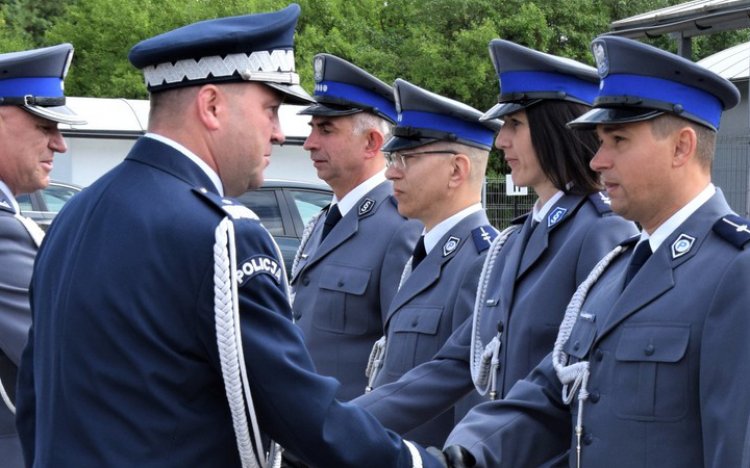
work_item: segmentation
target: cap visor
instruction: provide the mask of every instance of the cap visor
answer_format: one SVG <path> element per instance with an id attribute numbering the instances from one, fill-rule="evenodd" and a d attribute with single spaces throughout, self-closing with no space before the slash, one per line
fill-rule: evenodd
<path id="1" fill-rule="evenodd" d="M 382 146 L 382 151 L 386 153 L 419 147 L 435 142 L 440 140 L 433 138 L 408 138 L 393 136 Z"/>
<path id="2" fill-rule="evenodd" d="M 664 114 L 662 111 L 651 109 L 625 108 L 597 108 L 591 110 L 572 121 L 567 124 L 569 128 L 577 130 L 589 130 L 600 124 L 624 124 L 644 121 L 652 119 Z"/>
<path id="3" fill-rule="evenodd" d="M 288 104 L 296 104 L 301 105 L 310 104 L 314 104 L 315 100 L 299 85 L 293 85 L 280 83 L 266 82 L 263 83 L 281 92 L 285 97 L 284 102 Z"/>
<path id="4" fill-rule="evenodd" d="M 319 103 L 317 103 L 303 109 L 296 114 L 301 115 L 311 115 L 328 116 L 332 117 L 350 115 L 364 111 L 362 109 L 354 108 L 346 108 L 342 107 L 338 108 L 332 107 Z"/>
<path id="5" fill-rule="evenodd" d="M 31 113 L 45 119 L 60 123 L 72 125 L 84 125 L 88 122 L 83 118 L 74 113 L 74 111 L 66 106 L 45 107 L 29 105 L 25 105 L 21 107 Z"/>
<path id="6" fill-rule="evenodd" d="M 512 102 L 505 103 L 499 103 L 494 106 L 482 115 L 479 119 L 479 121 L 483 122 L 505 116 L 521 110 L 527 107 L 529 103 L 524 103 L 524 104 Z"/>

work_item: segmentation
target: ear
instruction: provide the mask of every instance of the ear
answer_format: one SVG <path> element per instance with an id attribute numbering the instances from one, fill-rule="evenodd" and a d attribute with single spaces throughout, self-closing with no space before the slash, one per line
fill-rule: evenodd
<path id="1" fill-rule="evenodd" d="M 451 172 L 448 185 L 449 187 L 454 188 L 458 187 L 465 183 L 469 178 L 471 167 L 471 160 L 466 154 L 458 154 L 451 157 Z"/>
<path id="2" fill-rule="evenodd" d="M 195 104 L 199 120 L 208 130 L 217 130 L 221 127 L 220 115 L 223 110 L 222 107 L 226 100 L 224 94 L 214 85 L 203 85 L 197 93 Z"/>
<path id="3" fill-rule="evenodd" d="M 377 158 L 382 158 L 380 151 L 384 142 L 384 137 L 382 133 L 374 129 L 368 129 L 366 136 L 365 147 L 366 159 Z"/>
<path id="4" fill-rule="evenodd" d="M 672 160 L 673 167 L 680 167 L 685 165 L 689 161 L 694 160 L 697 149 L 697 136 L 694 129 L 688 126 L 685 126 L 679 130 L 675 136 L 674 145 L 674 152 Z"/>

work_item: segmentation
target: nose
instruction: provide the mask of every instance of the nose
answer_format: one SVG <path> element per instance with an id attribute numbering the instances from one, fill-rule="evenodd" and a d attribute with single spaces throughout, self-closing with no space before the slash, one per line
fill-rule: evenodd
<path id="1" fill-rule="evenodd" d="M 385 177 L 389 180 L 391 180 L 400 179 L 403 175 L 403 171 L 397 167 L 397 165 L 393 164 L 395 165 L 387 166 L 385 173 Z"/>
<path id="2" fill-rule="evenodd" d="M 510 132 L 503 125 L 498 132 L 495 141 L 495 146 L 500 149 L 504 149 L 510 147 L 510 139 L 508 133 Z"/>
<path id="3" fill-rule="evenodd" d="M 67 145 L 59 129 L 56 128 L 51 132 L 48 147 L 54 151 L 58 153 L 65 153 L 67 150 Z"/>
<path id="4" fill-rule="evenodd" d="M 273 143 L 281 145 L 285 142 L 285 136 L 281 128 L 280 122 L 277 115 L 275 120 L 271 138 Z"/>
<path id="5" fill-rule="evenodd" d="M 601 172 L 606 169 L 610 168 L 612 164 L 611 158 L 607 155 L 606 150 L 605 151 L 601 145 L 591 160 L 589 165 L 592 170 L 596 172 Z"/>
<path id="6" fill-rule="evenodd" d="M 317 142 L 315 137 L 314 136 L 314 131 L 311 131 L 311 132 L 305 140 L 304 144 L 303 145 L 303 149 L 310 151 L 314 149 L 317 149 Z"/>

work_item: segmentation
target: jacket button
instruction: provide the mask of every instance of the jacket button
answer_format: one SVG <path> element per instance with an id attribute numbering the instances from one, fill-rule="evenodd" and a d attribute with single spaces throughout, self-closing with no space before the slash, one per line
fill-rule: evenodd
<path id="1" fill-rule="evenodd" d="M 589 395 L 589 400 L 593 403 L 597 403 L 600 399 L 600 393 L 595 391 Z"/>
<path id="2" fill-rule="evenodd" d="M 337 282 L 337 286 L 339 287 L 343 287 L 344 286 L 344 282 L 340 280 Z"/>
<path id="3" fill-rule="evenodd" d="M 646 356 L 650 356 L 654 354 L 655 350 L 655 348 L 653 344 L 649 344 L 645 349 L 644 352 Z"/>
<path id="4" fill-rule="evenodd" d="M 573 345 L 573 350 L 577 351 L 580 349 L 580 345 L 581 346 L 579 341 L 576 341 Z"/>
<path id="5" fill-rule="evenodd" d="M 310 282 L 309 277 L 305 276 L 304 278 L 303 276 L 301 283 L 302 281 L 303 286 L 308 286 Z"/>
<path id="6" fill-rule="evenodd" d="M 602 349 L 597 349 L 595 352 L 594 356 L 596 360 L 597 361 L 601 362 L 603 360 L 604 354 L 601 350 Z"/>
<path id="7" fill-rule="evenodd" d="M 583 443 L 586 445 L 591 445 L 593 442 L 593 435 L 590 433 L 585 433 L 583 437 Z"/>
<path id="8" fill-rule="evenodd" d="M 418 324 L 418 318 L 414 318 L 411 324 L 412 328 L 416 327 Z"/>

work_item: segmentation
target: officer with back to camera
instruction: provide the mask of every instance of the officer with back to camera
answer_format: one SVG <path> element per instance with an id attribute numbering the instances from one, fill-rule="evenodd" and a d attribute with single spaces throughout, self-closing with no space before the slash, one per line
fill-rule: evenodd
<path id="1" fill-rule="evenodd" d="M 319 373 L 334 377 L 342 383 L 336 395 L 339 399 L 348 400 L 363 393 L 367 381 L 364 371 L 373 343 L 381 336 L 388 307 L 397 289 L 402 270 L 419 236 L 422 224 L 413 220 L 409 221 L 398 212 L 391 182 L 385 179 L 385 161 L 381 148 L 396 118 L 392 87 L 345 60 L 328 54 L 319 54 L 314 59 L 315 103 L 299 113 L 311 116 L 311 132 L 304 144 L 321 179 L 328 183 L 334 191 L 334 202 L 308 225 L 295 261 L 291 281 L 294 299 L 293 310 L 295 319 L 302 330 L 313 361 Z"/>
<path id="2" fill-rule="evenodd" d="M 633 40 L 601 35 L 592 45 L 602 83 L 593 109 L 569 124 L 575 130 L 595 127 L 602 143 L 590 166 L 601 174 L 613 211 L 640 224 L 644 231 L 606 256 L 572 297 L 552 352 L 525 378 L 512 387 L 504 400 L 486 403 L 474 408 L 454 430 L 446 443 L 464 446 L 476 457 L 478 466 L 539 466 L 556 454 L 569 449 L 569 466 L 582 467 L 740 466 L 750 403 L 750 341 L 746 338 L 750 325 L 750 253 L 746 247 L 750 237 L 749 223 L 732 212 L 720 190 L 711 183 L 711 165 L 722 111 L 737 105 L 740 95 L 732 83 L 688 60 Z"/>
<path id="3" fill-rule="evenodd" d="M 298 328 L 293 324 L 282 258 L 272 238 L 252 213 L 231 198 L 261 184 L 274 143 L 284 142 L 277 113 L 282 101 L 312 102 L 298 83 L 294 67 L 293 36 L 300 8 L 292 5 L 277 12 L 216 19 L 195 23 L 140 42 L 130 51 L 129 60 L 144 73 L 151 96 L 149 132 L 138 140 L 124 161 L 71 200 L 52 225 L 38 256 L 32 283 L 33 327 L 22 360 L 18 390 L 18 423 L 27 467 L 210 467 L 269 466 L 266 439 L 273 439 L 314 467 L 445 467 L 420 448 L 385 430 L 365 411 L 336 400 L 337 381 L 316 374 Z"/>
<path id="4" fill-rule="evenodd" d="M 47 187 L 55 153 L 65 153 L 67 148 L 57 124 L 85 124 L 83 120 L 66 107 L 62 84 L 74 53 L 71 44 L 61 44 L 55 46 L 27 51 L 0 54 L 0 191 L 0 395 L 0 459 L 4 468 L 23 467 L 23 457 L 15 425 L 14 406 L 17 371 L 31 321 L 31 315 L 28 290 L 35 256 L 44 234 L 34 222 L 22 216 L 15 196 Z"/>
<path id="5" fill-rule="evenodd" d="M 464 104 L 438 95 L 400 79 L 394 83 L 396 99 L 399 106 L 399 120 L 392 137 L 384 148 L 388 155 L 387 177 L 393 181 L 399 212 L 424 224 L 424 232 L 403 272 L 400 288 L 392 301 L 386 320 L 384 337 L 374 347 L 368 371 L 370 387 L 376 388 L 396 380 L 411 369 L 431 359 L 457 327 L 464 322 L 471 312 L 484 256 L 497 232 L 490 224 L 481 203 L 481 193 L 489 152 L 500 121 L 478 122 L 482 113 Z M 450 408 L 405 435 L 425 445 L 441 445 L 454 423 L 454 409 Z"/>

